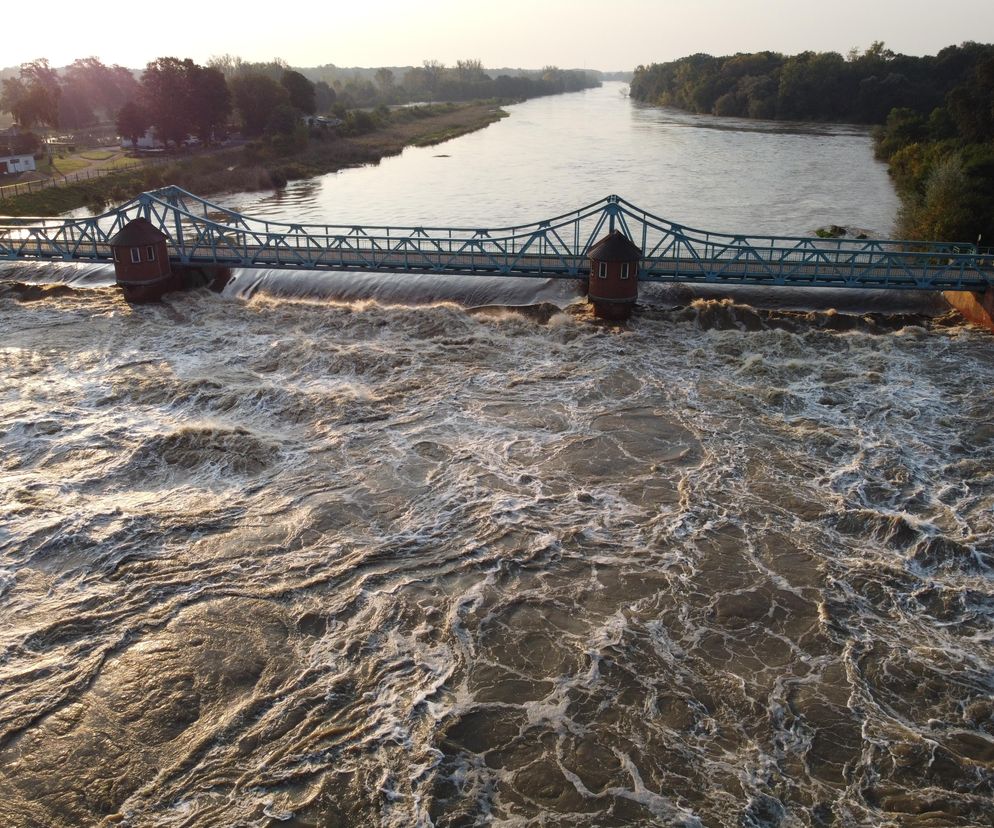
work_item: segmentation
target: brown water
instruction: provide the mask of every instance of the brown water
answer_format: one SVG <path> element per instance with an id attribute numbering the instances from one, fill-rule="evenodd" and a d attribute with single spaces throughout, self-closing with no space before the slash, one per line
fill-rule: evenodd
<path id="1" fill-rule="evenodd" d="M 525 310 L 431 301 L 437 285 L 369 287 L 377 299 L 303 301 L 263 289 L 177 295 L 161 306 L 127 307 L 98 269 L 8 269 L 16 282 L 69 282 L 90 287 L 0 285 L 0 824 L 19 826 L 454 826 L 459 825 L 990 826 L 994 777 L 994 426 L 990 335 L 914 312 L 897 317 L 859 312 L 765 310 L 711 298 L 673 309 L 672 294 L 652 293 L 629 327 L 599 325 L 557 285 L 520 282 L 501 304 L 547 302 Z M 615 104 L 640 130 L 657 115 Z M 383 168 L 367 170 L 369 192 L 387 191 Z"/>

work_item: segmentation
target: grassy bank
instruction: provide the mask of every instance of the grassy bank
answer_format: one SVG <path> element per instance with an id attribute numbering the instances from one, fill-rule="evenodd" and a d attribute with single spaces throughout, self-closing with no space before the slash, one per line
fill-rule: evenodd
<path id="1" fill-rule="evenodd" d="M 384 157 L 398 154 L 407 146 L 429 146 L 488 126 L 508 114 L 493 104 L 476 103 L 461 105 L 446 104 L 427 107 L 414 107 L 373 114 L 363 113 L 346 127 L 352 131 L 362 133 L 340 137 L 314 130 L 309 136 L 300 133 L 252 143 L 239 148 L 222 150 L 177 158 L 174 162 L 111 174 L 101 178 L 20 195 L 0 202 L 0 214 L 15 216 L 54 216 L 83 206 L 96 213 L 111 205 L 123 202 L 144 191 L 173 184 L 205 197 L 221 193 L 281 188 L 289 181 L 320 175 L 347 167 L 375 163 Z"/>

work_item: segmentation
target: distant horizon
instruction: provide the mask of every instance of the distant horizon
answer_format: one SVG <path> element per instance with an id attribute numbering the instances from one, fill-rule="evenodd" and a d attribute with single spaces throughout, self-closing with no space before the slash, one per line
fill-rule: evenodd
<path id="1" fill-rule="evenodd" d="M 604 72 L 630 72 L 639 64 L 660 63 L 701 52 L 717 56 L 766 50 L 783 53 L 864 50 L 877 40 L 894 51 L 911 55 L 933 54 L 950 45 L 994 39 L 994 3 L 977 0 L 947 0 L 942 4 L 920 0 L 837 0 L 832 4 L 799 0 L 617 0 L 609 12 L 591 0 L 507 0 L 499 7 L 469 7 L 455 0 L 424 0 L 419 5 L 393 0 L 368 0 L 361 4 L 306 9 L 296 2 L 283 3 L 275 15 L 271 4 L 244 0 L 235 18 L 224 6 L 176 0 L 168 6 L 132 14 L 130 8 L 85 10 L 64 0 L 51 0 L 39 18 L 47 22 L 43 29 L 11 29 L 4 45 L 4 69 L 44 57 L 59 68 L 85 56 L 139 70 L 160 56 L 176 56 L 204 64 L 212 57 L 231 53 L 249 62 L 265 62 L 278 57 L 299 68 L 417 66 L 429 59 L 452 65 L 459 59 L 479 59 L 486 67 L 537 70 L 546 65 Z M 142 36 L 141 23 L 150 19 L 151 36 Z"/>
<path id="2" fill-rule="evenodd" d="M 64 63 L 56 63 L 43 54 L 37 55 L 29 61 L 0 66 L 0 72 L 9 71 L 34 60 L 47 59 L 51 67 L 57 70 L 67 68 L 77 59 L 96 58 L 107 66 L 120 65 L 127 69 L 142 72 L 150 62 L 163 57 L 172 57 L 182 60 L 189 58 L 202 65 L 206 65 L 212 57 L 221 57 L 224 53 L 214 55 L 203 61 L 179 52 L 156 54 L 140 65 L 121 64 L 104 58 L 98 54 L 80 55 Z M 413 63 L 341 64 L 330 62 L 318 64 L 305 64 L 286 61 L 293 70 L 312 70 L 325 68 L 330 66 L 342 71 L 353 70 L 369 71 L 381 68 L 395 69 L 421 67 L 424 61 Z M 635 67 L 606 69 L 591 67 L 556 65 L 560 69 L 570 71 L 584 71 L 602 74 L 633 74 Z M 502 65 L 484 66 L 484 71 L 488 72 L 505 70 L 517 72 L 541 72 L 545 67 L 554 64 L 545 64 L 537 67 Z M 251 64 L 267 63 L 277 59 L 286 60 L 282 56 L 276 55 L 257 61 L 249 60 L 243 55 L 231 53 L 233 57 L 237 57 Z M 455 66 L 454 62 L 446 65 Z"/>

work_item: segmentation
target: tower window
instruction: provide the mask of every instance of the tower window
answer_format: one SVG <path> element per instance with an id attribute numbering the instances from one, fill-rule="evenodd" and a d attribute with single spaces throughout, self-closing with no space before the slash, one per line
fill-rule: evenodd
<path id="1" fill-rule="evenodd" d="M 146 249 L 146 259 L 150 262 L 155 261 L 155 251 L 153 246 L 148 246 Z"/>
<path id="2" fill-rule="evenodd" d="M 620 277 L 622 279 L 628 279 L 630 271 L 630 264 L 627 262 L 621 264 Z"/>
<path id="3" fill-rule="evenodd" d="M 598 265 L 598 277 L 602 279 L 607 279 L 607 264 L 604 262 L 600 262 Z"/>
<path id="4" fill-rule="evenodd" d="M 141 262 L 141 253 L 140 248 L 131 248 L 131 262 L 136 264 Z"/>

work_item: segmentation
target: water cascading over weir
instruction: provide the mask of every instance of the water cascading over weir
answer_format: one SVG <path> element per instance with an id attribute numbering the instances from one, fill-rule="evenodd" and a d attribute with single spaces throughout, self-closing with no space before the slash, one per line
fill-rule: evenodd
<path id="1" fill-rule="evenodd" d="M 87 218 L 0 218 L 0 260 L 114 261 L 119 285 L 133 301 L 146 301 L 190 282 L 190 275 L 210 278 L 232 267 L 396 273 L 422 273 L 587 279 L 588 296 L 598 318 L 626 320 L 637 302 L 639 281 L 799 287 L 942 291 L 969 319 L 994 328 L 994 255 L 973 245 L 891 240 L 734 235 L 697 230 L 657 217 L 614 195 L 568 213 L 534 223 L 498 228 L 315 225 L 272 222 L 234 212 L 173 186 L 142 194 L 105 214 Z"/>

